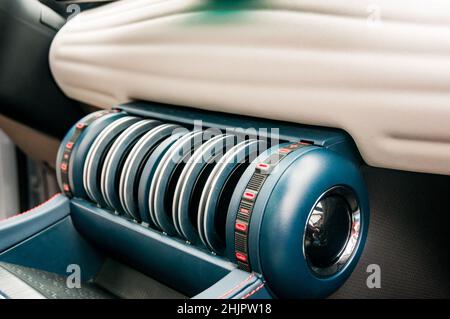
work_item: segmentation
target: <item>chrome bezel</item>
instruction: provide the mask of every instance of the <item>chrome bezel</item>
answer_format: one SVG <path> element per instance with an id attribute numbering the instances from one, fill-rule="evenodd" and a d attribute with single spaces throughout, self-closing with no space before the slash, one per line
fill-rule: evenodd
<path id="1" fill-rule="evenodd" d="M 361 236 L 361 213 L 359 204 L 355 192 L 348 187 L 340 185 L 329 189 L 319 197 L 313 206 L 307 217 L 303 233 L 302 248 L 304 257 L 310 269 L 314 275 L 321 277 L 329 277 L 338 273 L 346 267 L 353 258 L 359 244 Z M 350 227 L 348 237 L 346 242 L 332 264 L 326 267 L 318 267 L 311 264 L 305 252 L 305 244 L 307 225 L 315 209 L 322 199 L 326 197 L 335 194 L 340 195 L 346 200 L 349 207 Z"/>
<path id="2" fill-rule="evenodd" d="M 112 133 L 116 128 L 133 120 L 138 118 L 131 116 L 125 116 L 109 124 L 98 136 L 94 141 L 86 157 L 83 172 L 83 182 L 86 193 L 92 201 L 97 202 L 97 199 L 94 195 L 93 186 L 89 182 L 91 178 L 92 172 L 94 169 L 94 165 L 99 165 L 99 163 L 94 163 L 93 159 L 98 152 L 103 151 L 99 149 L 105 139 L 109 138 Z"/>

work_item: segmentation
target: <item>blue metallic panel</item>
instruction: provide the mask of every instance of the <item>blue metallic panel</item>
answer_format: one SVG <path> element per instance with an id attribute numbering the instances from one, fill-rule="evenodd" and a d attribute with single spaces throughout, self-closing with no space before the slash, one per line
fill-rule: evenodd
<path id="1" fill-rule="evenodd" d="M 235 265 L 221 258 L 214 256 L 206 251 L 189 245 L 182 241 L 160 233 L 106 212 L 85 201 L 73 198 L 71 207 L 74 224 L 81 234 L 114 256 L 144 273 L 148 274 L 159 281 L 189 296 L 194 296 L 209 287 L 235 269 Z"/>
<path id="2" fill-rule="evenodd" d="M 96 275 L 103 263 L 104 257 L 99 251 L 94 248 L 75 230 L 70 217 L 67 217 L 51 226 L 42 230 L 41 232 L 0 254 L 0 261 L 43 270 L 65 276 L 69 275 L 66 268 L 73 263 L 80 267 L 81 280 L 86 281 L 91 280 Z M 54 209 L 53 214 L 58 214 L 58 208 Z M 66 207 L 61 207 L 62 211 Z"/>
<path id="3" fill-rule="evenodd" d="M 58 194 L 45 203 L 25 213 L 13 217 L 6 220 L 0 221 L 0 253 L 32 236 L 62 219 L 70 214 L 69 199 L 63 195 Z"/>

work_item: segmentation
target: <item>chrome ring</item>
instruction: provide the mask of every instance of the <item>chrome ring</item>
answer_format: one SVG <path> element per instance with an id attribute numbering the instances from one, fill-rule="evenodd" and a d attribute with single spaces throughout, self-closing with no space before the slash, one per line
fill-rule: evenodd
<path id="1" fill-rule="evenodd" d="M 200 200 L 199 209 L 199 213 L 197 221 L 200 238 L 206 247 L 217 253 L 220 253 L 219 244 L 217 239 L 212 237 L 208 228 L 208 222 L 212 223 L 216 213 L 216 206 L 211 204 L 214 191 L 220 189 L 222 191 L 223 182 L 220 188 L 217 184 L 219 179 L 223 178 L 225 172 L 229 174 L 227 170 L 244 160 L 246 156 L 258 151 L 258 147 L 260 146 L 260 142 L 252 139 L 253 140 L 246 140 L 239 143 L 227 152 L 214 169 L 210 175 L 210 179 L 205 183 L 205 187 Z"/>
<path id="2" fill-rule="evenodd" d="M 153 120 L 142 120 L 132 125 L 123 132 L 121 134 L 114 142 L 107 154 L 105 158 L 104 163 L 101 174 L 101 178 L 100 189 L 105 201 L 105 202 L 110 209 L 116 210 L 107 188 L 109 184 L 114 184 L 114 181 L 112 180 L 113 170 L 111 166 L 114 159 L 122 155 L 120 152 L 121 146 L 126 141 L 130 142 L 129 140 L 137 138 L 142 135 L 148 130 L 150 130 L 160 122 Z"/>
<path id="3" fill-rule="evenodd" d="M 180 236 L 190 241 L 194 241 L 198 235 L 194 225 L 188 222 L 189 217 L 181 213 L 195 213 L 190 211 L 183 208 L 183 203 L 189 202 L 193 189 L 188 189 L 187 185 L 192 177 L 199 177 L 197 176 L 192 176 L 193 172 L 200 167 L 204 167 L 203 164 L 212 162 L 217 165 L 217 159 L 223 156 L 221 153 L 224 147 L 228 147 L 234 143 L 235 136 L 223 134 L 222 135 L 216 136 L 207 141 L 197 149 L 187 163 L 181 174 L 175 190 L 172 212 L 173 214 L 174 225 Z M 220 146 L 221 146 L 218 153 L 213 152 Z"/>
<path id="4" fill-rule="evenodd" d="M 100 165 L 94 161 L 96 154 L 100 151 L 99 148 L 105 143 L 104 141 L 111 138 L 111 134 L 114 134 L 114 130 L 119 127 L 123 125 L 127 125 L 131 122 L 139 120 L 137 117 L 130 116 L 126 116 L 115 121 L 108 125 L 98 136 L 93 143 L 87 155 L 83 171 L 83 183 L 87 194 L 92 201 L 97 202 L 99 201 L 94 194 L 92 187 L 94 186 L 88 182 L 92 179 L 92 175 L 94 170 L 94 165 Z"/>
<path id="5" fill-rule="evenodd" d="M 161 194 L 162 182 L 163 177 L 167 172 L 168 166 L 174 163 L 177 164 L 184 158 L 179 159 L 175 156 L 179 156 L 178 152 L 183 151 L 184 144 L 190 141 L 199 138 L 201 143 L 202 141 L 203 131 L 192 131 L 182 137 L 173 144 L 167 152 L 165 156 L 162 158 L 155 171 L 154 177 L 151 183 L 148 201 L 150 217 L 153 223 L 162 230 L 167 232 L 169 230 L 164 228 L 164 221 L 161 220 L 162 216 L 161 212 L 158 212 L 157 206 L 157 202 L 163 202 L 165 194 Z M 169 223 L 173 224 L 172 219 Z M 182 157 L 187 154 L 181 154 Z M 175 230 L 174 225 L 172 230 Z"/>
<path id="6" fill-rule="evenodd" d="M 122 207 L 127 214 L 134 219 L 139 219 L 139 214 L 131 208 L 130 202 L 127 199 L 127 194 L 132 194 L 134 190 L 133 187 L 133 183 L 130 183 L 130 179 L 132 175 L 132 171 L 137 169 L 139 165 L 140 156 L 143 152 L 148 151 L 149 143 L 156 143 L 162 140 L 160 138 L 166 137 L 172 133 L 175 129 L 181 127 L 174 124 L 161 124 L 148 132 L 143 136 L 140 139 L 133 147 L 125 161 L 121 174 L 119 182 L 119 197 Z M 165 132 L 163 136 L 160 135 Z"/>
<path id="7" fill-rule="evenodd" d="M 361 213 L 355 193 L 347 187 L 343 186 L 336 186 L 327 191 L 319 197 L 308 216 L 303 235 L 303 240 L 302 244 L 303 254 L 310 268 L 314 274 L 320 277 L 329 277 L 341 271 L 351 260 L 358 246 L 361 235 Z M 344 213 L 335 211 L 334 213 L 341 214 L 340 219 L 341 226 L 347 222 L 348 224 L 346 228 L 334 238 L 338 242 L 342 240 L 343 244 L 336 247 L 330 250 L 332 252 L 323 262 L 319 262 L 312 257 L 311 250 L 311 237 L 314 237 L 313 241 L 317 241 L 316 248 L 321 245 L 320 241 L 325 242 L 322 246 L 327 244 L 327 239 L 319 237 L 327 237 L 326 230 L 320 228 L 326 223 L 326 219 L 330 217 L 325 214 L 323 204 L 330 199 L 334 199 L 347 206 L 347 211 Z M 337 230 L 333 227 L 333 231 Z"/>

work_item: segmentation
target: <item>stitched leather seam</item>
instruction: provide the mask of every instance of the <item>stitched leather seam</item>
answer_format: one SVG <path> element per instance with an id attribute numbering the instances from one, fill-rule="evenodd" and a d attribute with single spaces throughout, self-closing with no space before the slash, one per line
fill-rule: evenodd
<path id="1" fill-rule="evenodd" d="M 254 273 L 252 273 L 245 279 L 240 283 L 235 286 L 225 293 L 218 298 L 219 299 L 223 299 L 227 296 L 231 294 L 233 292 L 241 287 L 252 278 L 254 277 Z"/>
<path id="2" fill-rule="evenodd" d="M 58 192 L 42 203 L 32 208 L 18 214 L 2 219 L 0 219 L 0 223 L 6 221 L 23 215 L 31 212 L 38 208 L 39 208 L 46 204 L 61 194 L 62 193 Z"/>
<path id="3" fill-rule="evenodd" d="M 252 291 L 248 293 L 248 294 L 241 298 L 242 299 L 246 299 L 251 296 L 264 287 L 265 283 L 265 280 L 263 283 Z"/>

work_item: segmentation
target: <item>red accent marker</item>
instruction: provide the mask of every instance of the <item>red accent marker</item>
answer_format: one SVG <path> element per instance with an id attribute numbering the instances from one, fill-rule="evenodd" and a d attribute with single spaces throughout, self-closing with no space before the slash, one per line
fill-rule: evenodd
<path id="1" fill-rule="evenodd" d="M 66 144 L 66 148 L 68 149 L 72 149 L 74 144 L 73 142 L 69 142 Z"/>
<path id="2" fill-rule="evenodd" d="M 260 163 L 255 166 L 259 169 L 263 170 L 267 170 L 269 167 L 269 165 L 265 163 Z"/>
<path id="3" fill-rule="evenodd" d="M 67 164 L 65 163 L 61 163 L 60 168 L 62 169 L 60 170 L 67 171 Z"/>
<path id="4" fill-rule="evenodd" d="M 87 125 L 84 123 L 78 123 L 76 126 L 77 129 L 82 129 Z"/>
<path id="5" fill-rule="evenodd" d="M 63 190 L 66 192 L 69 192 L 70 190 L 70 188 L 68 184 L 64 184 L 63 186 Z"/>
<path id="6" fill-rule="evenodd" d="M 247 255 L 239 252 L 236 252 L 235 255 L 237 260 L 238 260 L 245 263 L 247 262 Z"/>
<path id="7" fill-rule="evenodd" d="M 286 154 L 291 152 L 291 150 L 287 148 L 280 148 L 278 151 L 279 153 Z"/>
<path id="8" fill-rule="evenodd" d="M 260 163 L 256 165 L 256 171 L 263 174 L 268 174 L 271 170 L 271 165 L 266 163 Z"/>
<path id="9" fill-rule="evenodd" d="M 242 232 L 246 232 L 247 230 L 247 225 L 244 223 L 236 222 L 235 227 L 235 229 Z"/>
<path id="10" fill-rule="evenodd" d="M 240 208 L 240 212 L 247 215 L 251 212 L 249 210 L 244 208 Z"/>
<path id="11" fill-rule="evenodd" d="M 244 192 L 243 196 L 244 198 L 252 201 L 256 198 L 256 194 L 251 192 Z"/>

